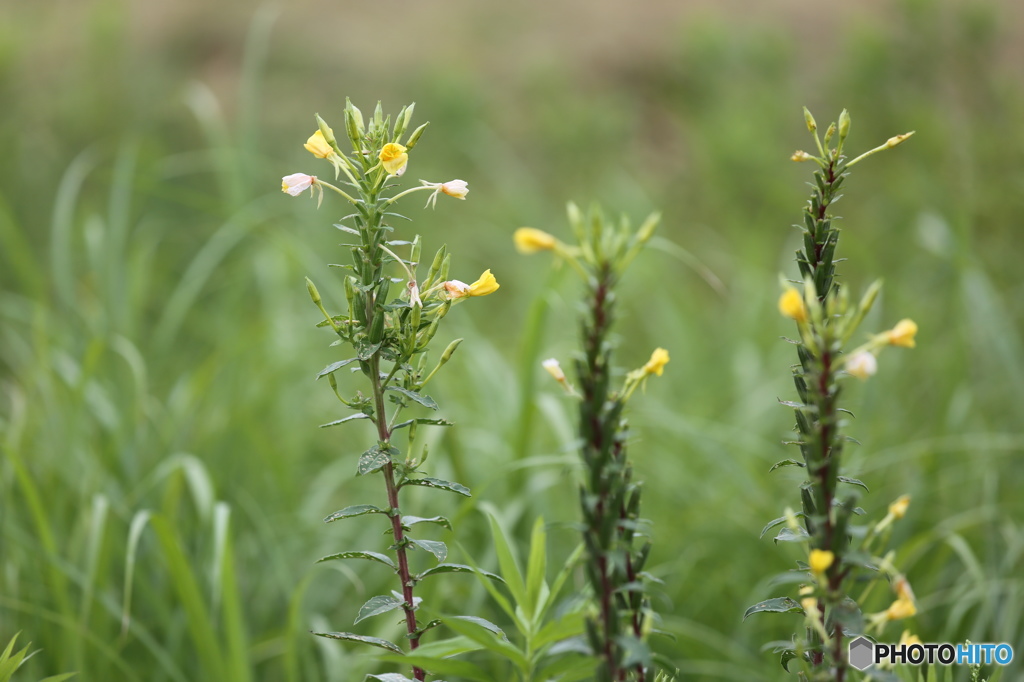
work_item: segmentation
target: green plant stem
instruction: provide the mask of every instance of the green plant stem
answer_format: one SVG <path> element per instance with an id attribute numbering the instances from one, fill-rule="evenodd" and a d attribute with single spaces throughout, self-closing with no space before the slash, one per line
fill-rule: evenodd
<path id="1" fill-rule="evenodd" d="M 415 615 L 414 585 L 408 563 L 407 544 L 402 527 L 399 494 L 399 487 L 396 483 L 393 463 L 389 461 L 381 470 L 385 483 L 388 505 L 387 513 L 391 521 L 405 616 L 405 620 L 410 649 L 414 651 L 419 645 L 419 633 Z M 385 409 L 384 392 L 387 382 L 382 382 L 380 372 L 380 350 L 378 349 L 368 360 L 375 413 L 374 417 L 379 444 L 389 450 L 391 434 Z M 384 248 L 373 239 L 364 240 L 363 250 L 371 267 L 364 269 L 363 284 L 370 284 L 379 277 L 381 268 L 380 250 Z M 375 291 L 374 297 L 366 296 L 366 323 L 371 324 L 378 308 Z M 374 210 L 369 217 L 369 228 L 362 234 L 377 236 L 379 231 L 380 214 Z M 420 681 L 425 680 L 425 670 L 413 666 L 414 679 Z M 371 201 L 376 201 L 376 194 L 370 194 Z M 393 369 L 387 380 L 395 374 Z M 384 314 L 382 309 L 378 314 Z"/>

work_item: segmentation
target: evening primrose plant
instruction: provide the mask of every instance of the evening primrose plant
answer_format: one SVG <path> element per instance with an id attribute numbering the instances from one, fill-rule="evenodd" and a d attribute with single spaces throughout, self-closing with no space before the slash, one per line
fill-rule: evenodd
<path id="1" fill-rule="evenodd" d="M 652 214 L 635 231 L 625 217 L 617 224 L 610 223 L 596 207 L 586 216 L 572 203 L 567 211 L 577 244 L 568 245 L 542 230 L 522 227 L 513 234 L 516 248 L 525 255 L 549 250 L 581 276 L 585 284 L 581 330 L 582 353 L 574 360 L 575 383 L 570 381 L 556 358 L 543 361 L 542 366 L 579 405 L 578 440 L 584 475 L 579 491 L 581 518 L 580 528 L 584 547 L 583 568 L 590 587 L 592 604 L 581 647 L 596 659 L 591 679 L 601 682 L 654 681 L 654 657 L 647 641 L 654 619 L 647 587 L 650 576 L 643 571 L 651 549 L 646 530 L 648 522 L 640 518 L 641 483 L 634 479 L 632 466 L 627 457 L 628 433 L 625 412 L 626 403 L 651 376 L 661 376 L 670 357 L 666 350 L 658 347 L 643 366 L 618 379 L 612 360 L 614 345 L 612 331 L 616 310 L 615 288 L 623 272 L 648 241 L 659 223 L 659 214 Z"/>
<path id="2" fill-rule="evenodd" d="M 404 107 L 393 120 L 384 117 L 379 103 L 368 123 L 349 100 L 344 111 L 346 138 L 352 149 L 342 151 L 332 129 L 317 115 L 318 127 L 304 147 L 331 165 L 336 184 L 300 172 L 282 178 L 282 191 L 296 197 L 308 190 L 321 201 L 326 190 L 340 197 L 352 211 L 333 226 L 349 238 L 350 264 L 340 265 L 347 305 L 343 314 L 330 313 L 315 284 L 307 278 L 308 293 L 324 319 L 316 326 L 331 330 L 334 345 L 347 349 L 339 360 L 323 368 L 315 377 L 326 380 L 347 415 L 323 425 L 332 428 L 365 421 L 373 425 L 373 438 L 361 455 L 352 459 L 356 476 L 380 475 L 384 487 L 381 503 L 351 505 L 326 516 L 325 523 L 375 515 L 382 517 L 389 540 L 385 551 L 365 549 L 335 553 L 319 561 L 365 560 L 381 564 L 398 576 L 393 593 L 371 597 L 358 611 L 354 622 L 397 611 L 402 615 L 408 650 L 415 653 L 423 633 L 441 623 L 438 618 L 425 623 L 416 617 L 421 600 L 414 595 L 418 583 L 437 574 L 473 571 L 469 566 L 445 562 L 449 551 L 443 542 L 418 537 L 420 529 L 433 525 L 451 530 L 450 520 L 438 515 L 413 516 L 401 506 L 401 491 L 410 486 L 426 487 L 470 497 L 470 489 L 459 483 L 427 476 L 423 468 L 429 452 L 418 440 L 420 427 L 452 425 L 446 420 L 422 415 L 439 407 L 423 389 L 450 359 L 463 339 L 452 340 L 440 354 L 428 354 L 443 318 L 461 301 L 494 293 L 500 286 L 489 269 L 471 284 L 449 278 L 451 258 L 445 246 L 438 249 L 425 276 L 420 277 L 421 238 L 399 239 L 392 222 L 405 217 L 393 211 L 398 200 L 416 192 L 429 192 L 428 205 L 442 195 L 465 200 L 469 190 L 466 181 L 427 182 L 399 191 L 394 183 L 409 167 L 411 153 L 427 125 L 423 124 L 407 135 L 415 106 Z M 348 632 L 316 632 L 323 637 L 372 645 L 393 653 L 405 654 L 403 647 L 385 639 Z M 335 376 L 345 370 L 361 376 L 363 388 L 351 394 Z M 413 570 L 415 551 L 437 560 L 435 565 Z M 370 676 L 388 682 L 399 682 L 410 679 L 396 672 Z M 413 680 L 424 680 L 427 671 L 410 663 Z"/>
<path id="3" fill-rule="evenodd" d="M 840 232 L 832 208 L 851 168 L 872 155 L 903 143 L 912 133 L 891 137 L 887 142 L 848 161 L 844 148 L 852 120 L 845 109 L 821 138 L 811 112 L 804 110 L 806 125 L 814 138 L 817 154 L 797 151 L 791 160 L 816 164 L 812 194 L 805 208 L 802 221 L 803 247 L 796 255 L 801 280 L 794 282 L 783 281 L 778 311 L 796 324 L 798 362 L 792 370 L 799 401 L 782 401 L 795 410 L 797 439 L 786 444 L 798 447 L 802 458 L 779 461 L 771 470 L 792 465 L 806 470 L 807 478 L 800 486 L 800 511 L 790 510 L 764 527 L 762 536 L 780 526 L 774 542 L 793 542 L 805 548 L 796 570 L 779 578 L 781 583 L 796 584 L 797 600 L 787 596 L 762 601 L 748 609 L 745 616 L 760 612 L 801 613 L 804 625 L 791 641 L 776 643 L 783 667 L 798 674 L 800 680 L 842 682 L 860 675 L 847 662 L 848 642 L 859 635 L 882 638 L 887 624 L 914 616 L 918 607 L 909 583 L 894 564 L 894 552 L 886 549 L 893 523 L 906 514 L 910 499 L 905 496 L 892 503 L 886 516 L 875 524 L 862 525 L 855 520 L 866 512 L 858 506 L 857 488 L 868 489 L 862 481 L 844 475 L 843 456 L 846 443 L 857 442 L 842 433 L 847 424 L 839 401 L 844 381 L 851 377 L 866 381 L 878 371 L 878 354 L 887 347 L 914 348 L 917 324 L 906 318 L 887 331 L 869 336 L 860 344 L 853 343 L 861 324 L 880 292 L 880 282 L 871 285 L 856 304 L 851 302 L 848 289 L 837 281 L 836 253 Z M 893 595 L 888 607 L 875 613 L 863 613 L 874 588 L 884 578 Z M 889 679 L 886 671 L 872 669 L 871 680 Z"/>

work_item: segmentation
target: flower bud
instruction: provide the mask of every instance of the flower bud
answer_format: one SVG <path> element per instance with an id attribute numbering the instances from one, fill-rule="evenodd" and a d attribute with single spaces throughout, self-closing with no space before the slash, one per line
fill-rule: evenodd
<path id="1" fill-rule="evenodd" d="M 889 505 L 888 512 L 896 519 L 902 519 L 905 515 L 910 503 L 911 499 L 909 495 L 902 495 Z"/>
<path id="2" fill-rule="evenodd" d="M 892 148 L 902 143 L 912 136 L 916 131 L 912 131 L 904 134 L 897 135 L 888 139 L 885 145 L 885 148 Z"/>
<path id="3" fill-rule="evenodd" d="M 430 122 L 426 122 L 418 127 L 410 136 L 405 145 L 407 150 L 412 150 L 413 148 L 418 142 L 424 131 Z"/>
<path id="4" fill-rule="evenodd" d="M 847 110 L 843 109 L 839 117 L 839 124 L 838 131 L 841 142 L 845 140 L 849 133 L 851 122 L 850 116 Z"/>
<path id="5" fill-rule="evenodd" d="M 791 161 L 798 162 L 810 161 L 816 158 L 804 151 L 798 150 L 793 153 L 791 157 Z"/>
<path id="6" fill-rule="evenodd" d="M 817 127 L 815 120 L 810 111 L 804 106 L 803 110 L 805 121 L 809 132 L 815 132 Z"/>
<path id="7" fill-rule="evenodd" d="M 312 281 L 307 277 L 305 279 L 307 287 L 307 290 L 313 302 L 318 306 L 321 304 L 321 298 L 319 293 L 316 287 Z"/>

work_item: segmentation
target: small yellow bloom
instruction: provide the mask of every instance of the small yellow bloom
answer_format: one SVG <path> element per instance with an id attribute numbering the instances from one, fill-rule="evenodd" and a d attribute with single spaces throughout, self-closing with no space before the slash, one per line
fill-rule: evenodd
<path id="1" fill-rule="evenodd" d="M 661 348 L 656 348 L 648 361 L 642 368 L 644 375 L 649 375 L 654 374 L 658 376 L 662 376 L 664 367 L 670 360 L 668 350 Z"/>
<path id="2" fill-rule="evenodd" d="M 560 383 L 564 383 L 566 381 L 566 377 L 557 359 L 553 358 L 542 361 L 542 366 L 554 379 Z"/>
<path id="3" fill-rule="evenodd" d="M 907 645 L 907 646 L 915 644 L 921 645 L 922 643 L 921 639 L 917 635 L 911 634 L 910 630 L 904 630 L 900 637 L 899 644 L 902 645 Z"/>
<path id="4" fill-rule="evenodd" d="M 828 550 L 821 550 L 815 549 L 810 551 L 809 560 L 809 567 L 812 573 L 819 576 L 825 573 L 834 562 L 835 556 L 833 552 Z"/>
<path id="5" fill-rule="evenodd" d="M 886 619 L 891 621 L 896 620 L 900 620 L 912 617 L 917 613 L 916 607 L 913 601 L 901 597 L 892 603 L 885 613 Z"/>
<path id="6" fill-rule="evenodd" d="M 538 229 L 527 227 L 521 227 L 515 231 L 513 237 L 516 249 L 521 253 L 526 254 L 531 254 L 539 251 L 550 250 L 555 248 L 557 241 L 553 236 L 548 233 Z"/>
<path id="7" fill-rule="evenodd" d="M 846 360 L 845 367 L 848 373 L 862 380 L 865 380 L 877 372 L 877 360 L 871 352 L 865 351 L 861 351 L 852 355 Z"/>
<path id="8" fill-rule="evenodd" d="M 799 589 L 800 601 L 802 607 L 807 614 L 812 614 L 817 612 L 818 601 L 816 597 L 811 596 L 815 591 L 814 587 L 806 585 Z"/>
<path id="9" fill-rule="evenodd" d="M 382 164 L 386 172 L 390 175 L 397 175 L 403 170 L 408 161 L 407 148 L 401 144 L 393 143 L 389 143 L 384 145 L 380 152 L 378 157 Z"/>
<path id="10" fill-rule="evenodd" d="M 500 286 L 488 268 L 473 284 L 467 284 L 458 280 L 451 280 L 447 281 L 442 284 L 450 299 L 459 299 L 477 296 L 482 296 L 490 294 L 497 290 Z"/>
<path id="11" fill-rule="evenodd" d="M 908 319 L 904 319 L 897 323 L 895 327 L 886 333 L 886 337 L 889 344 L 913 349 L 916 345 L 914 338 L 918 330 L 918 325 L 912 320 Z"/>
<path id="12" fill-rule="evenodd" d="M 889 505 L 888 510 L 893 517 L 897 519 L 902 519 L 905 515 L 910 503 L 911 499 L 909 495 L 903 495 Z"/>
<path id="13" fill-rule="evenodd" d="M 795 320 L 801 324 L 807 321 L 807 310 L 802 296 L 796 288 L 789 286 L 782 295 L 779 300 L 778 305 L 780 312 L 785 316 Z"/>
<path id="14" fill-rule="evenodd" d="M 482 296 L 490 294 L 497 290 L 500 286 L 491 271 L 488 268 L 474 283 L 469 286 L 468 296 Z"/>
<path id="15" fill-rule="evenodd" d="M 334 152 L 330 145 L 326 140 L 322 132 L 318 129 L 305 143 L 304 148 L 310 152 L 316 157 L 325 159 L 330 157 Z"/>
<path id="16" fill-rule="evenodd" d="M 813 156 L 804 151 L 798 150 L 793 153 L 791 157 L 791 161 L 797 162 L 801 162 L 813 160 L 814 158 Z"/>

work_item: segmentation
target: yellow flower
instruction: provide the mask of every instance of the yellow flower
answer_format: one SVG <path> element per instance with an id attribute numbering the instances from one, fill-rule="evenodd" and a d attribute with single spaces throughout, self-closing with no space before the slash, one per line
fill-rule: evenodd
<path id="1" fill-rule="evenodd" d="M 912 617 L 917 613 L 915 605 L 913 601 L 901 597 L 892 603 L 885 613 L 887 620 L 891 621 L 904 619 Z"/>
<path id="2" fill-rule="evenodd" d="M 910 503 L 910 495 L 903 495 L 889 505 L 888 510 L 893 517 L 897 519 L 902 519 L 905 515 Z"/>
<path id="3" fill-rule="evenodd" d="M 491 271 L 488 269 L 472 284 L 469 287 L 468 296 L 482 296 L 490 294 L 497 290 L 500 286 Z"/>
<path id="4" fill-rule="evenodd" d="M 300 173 L 296 173 L 282 178 L 282 191 L 292 196 L 297 196 L 307 189 L 311 189 L 318 182 L 316 177 Z"/>
<path id="5" fill-rule="evenodd" d="M 482 296 L 490 294 L 497 290 L 500 286 L 488 268 L 473 284 L 467 284 L 458 280 L 451 280 L 447 281 L 442 284 L 450 299 L 459 299 L 476 296 Z"/>
<path id="6" fill-rule="evenodd" d="M 897 323 L 895 327 L 886 333 L 886 337 L 889 344 L 913 349 L 916 345 L 914 338 L 918 330 L 918 326 L 913 320 L 907 319 L 903 319 Z"/>
<path id="7" fill-rule="evenodd" d="M 783 315 L 792 319 L 802 324 L 807 321 L 807 310 L 802 296 L 796 288 L 789 286 L 782 295 L 779 300 L 778 305 L 780 311 Z"/>
<path id="8" fill-rule="evenodd" d="M 846 361 L 845 366 L 848 373 L 862 380 L 865 380 L 877 372 L 877 361 L 874 355 L 867 351 L 860 351 L 850 356 Z"/>
<path id="9" fill-rule="evenodd" d="M 521 253 L 526 254 L 537 253 L 535 252 L 554 249 L 558 241 L 548 233 L 538 229 L 527 227 L 521 227 L 515 231 L 513 237 L 516 249 Z"/>
<path id="10" fill-rule="evenodd" d="M 389 143 L 384 145 L 380 152 L 378 157 L 387 173 L 391 175 L 397 175 L 403 170 L 407 163 L 408 159 L 407 148 L 401 144 L 393 143 Z"/>
<path id="11" fill-rule="evenodd" d="M 317 130 L 305 143 L 304 148 L 318 158 L 329 158 L 334 152 L 321 131 Z"/>
<path id="12" fill-rule="evenodd" d="M 661 348 L 656 348 L 648 361 L 642 368 L 644 375 L 648 375 L 655 374 L 662 377 L 664 367 L 670 360 L 668 350 Z"/>
<path id="13" fill-rule="evenodd" d="M 810 551 L 809 560 L 809 567 L 812 573 L 816 575 L 822 575 L 833 564 L 835 557 L 834 552 L 827 550 L 821 550 L 815 549 Z"/>
<path id="14" fill-rule="evenodd" d="M 917 635 L 911 634 L 910 630 L 904 630 L 900 637 L 899 644 L 902 645 L 907 645 L 907 646 L 915 644 L 921 645 L 922 643 L 921 639 Z"/>

